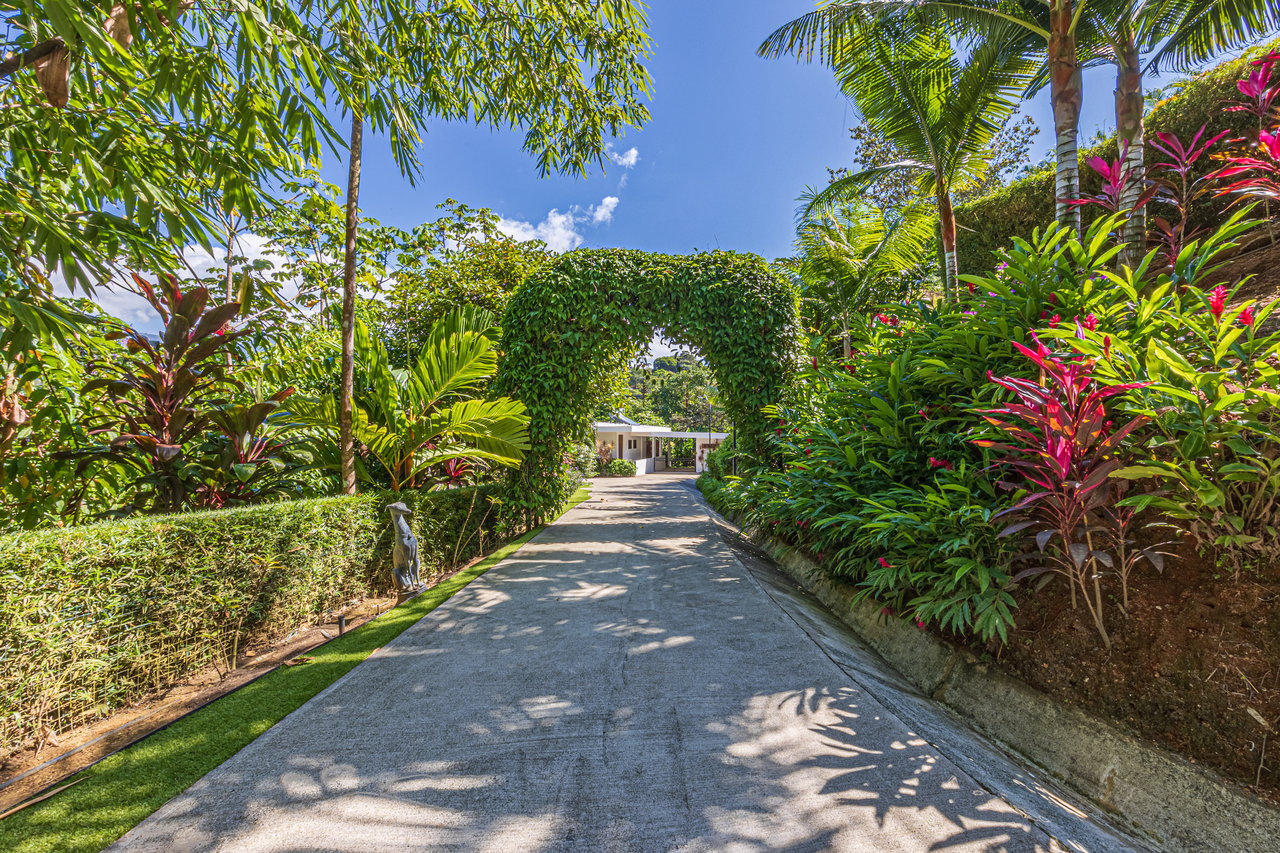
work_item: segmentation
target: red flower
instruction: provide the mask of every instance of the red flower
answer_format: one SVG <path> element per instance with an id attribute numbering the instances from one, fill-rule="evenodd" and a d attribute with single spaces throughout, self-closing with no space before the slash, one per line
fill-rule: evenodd
<path id="1" fill-rule="evenodd" d="M 1098 320 L 1095 314 L 1089 314 L 1083 322 L 1084 328 L 1090 331 L 1096 331 L 1098 324 Z"/>
<path id="2" fill-rule="evenodd" d="M 923 620 L 917 619 L 915 623 L 918 629 L 922 631 L 925 630 L 925 624 Z"/>
<path id="3" fill-rule="evenodd" d="M 1104 336 L 1104 359 L 1109 360 L 1111 356 L 1111 339 L 1109 335 Z"/>
<path id="4" fill-rule="evenodd" d="M 817 364 L 817 360 L 816 356 L 815 356 L 811 358 L 811 363 L 812 367 L 816 369 L 818 365 Z"/>
<path id="5" fill-rule="evenodd" d="M 1055 313 L 1048 321 L 1048 326 L 1051 330 L 1057 328 L 1061 321 L 1061 316 Z"/>
<path id="6" fill-rule="evenodd" d="M 1048 297 L 1048 301 L 1052 304 L 1058 304 L 1058 298 L 1056 293 L 1050 293 Z"/>
<path id="7" fill-rule="evenodd" d="M 974 294 L 976 288 L 974 282 L 968 282 L 967 285 L 968 292 L 971 294 Z"/>
<path id="8" fill-rule="evenodd" d="M 1251 305 L 1242 310 L 1238 316 L 1238 320 L 1243 326 L 1250 327 L 1254 325 L 1255 317 Z"/>
<path id="9" fill-rule="evenodd" d="M 954 464 L 948 460 L 940 459 L 931 456 L 928 461 L 931 468 L 942 468 L 949 471 L 954 469 Z"/>
<path id="10" fill-rule="evenodd" d="M 1216 319 L 1219 321 L 1225 309 L 1225 302 L 1227 295 L 1227 290 L 1224 285 L 1219 285 L 1210 292 L 1210 311 Z"/>
<path id="11" fill-rule="evenodd" d="M 783 432 L 782 429 L 778 428 L 777 430 L 776 428 L 776 434 L 777 436 L 781 436 Z"/>
<path id="12" fill-rule="evenodd" d="M 875 318 L 883 324 L 891 327 L 899 325 L 900 320 L 896 317 L 879 313 L 878 313 Z"/>
<path id="13" fill-rule="evenodd" d="M 886 558 L 881 557 L 878 559 L 879 565 L 883 568 L 892 568 L 892 565 L 888 562 Z"/>

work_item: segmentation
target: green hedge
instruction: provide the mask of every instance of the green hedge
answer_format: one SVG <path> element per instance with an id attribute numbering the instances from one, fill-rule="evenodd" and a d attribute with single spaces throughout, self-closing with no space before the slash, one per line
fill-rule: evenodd
<path id="1" fill-rule="evenodd" d="M 414 508 L 423 577 L 466 561 L 495 543 L 489 487 L 428 493 L 374 494 L 275 503 L 238 509 L 141 518 L 62 529 L 45 529 L 0 537 L 0 756 L 49 730 L 59 732 L 104 716 L 121 707 L 162 690 L 209 664 L 224 666 L 247 641 L 277 641 L 336 606 L 390 588 L 391 524 L 385 505 L 399 498 Z"/>
<path id="2" fill-rule="evenodd" d="M 609 476 L 613 476 L 626 477 L 635 476 L 637 472 L 637 467 L 634 461 L 622 459 L 614 459 L 609 461 L 605 467 L 604 473 Z"/>
<path id="3" fill-rule="evenodd" d="M 956 207 L 958 264 L 962 273 L 976 274 L 991 268 L 993 252 L 1010 245 L 1012 235 L 1026 237 L 1035 229 L 1053 221 L 1055 214 L 1054 171 L 1049 167 L 999 189 L 989 195 Z M 1157 104 L 1146 117 L 1146 135 L 1150 140 L 1158 132 L 1173 133 L 1187 144 L 1203 126 L 1208 136 L 1227 129 L 1234 138 L 1257 132 L 1257 119 L 1248 113 L 1227 111 L 1225 107 L 1240 96 L 1235 84 L 1250 72 L 1249 61 L 1266 52 L 1280 49 L 1280 40 L 1248 52 L 1244 57 L 1220 65 L 1188 79 L 1177 94 Z M 1080 153 L 1082 193 L 1087 196 L 1100 193 L 1100 177 L 1084 164 L 1089 157 L 1100 156 L 1110 161 L 1118 156 L 1115 138 Z M 1223 218 L 1229 198 L 1200 200 L 1198 213 L 1193 213 L 1192 225 L 1211 227 Z M 1205 157 L 1198 163 L 1197 177 L 1216 168 L 1221 164 Z M 1148 146 L 1145 154 L 1148 164 L 1160 163 L 1164 156 Z M 1091 205 L 1084 208 L 1086 220 L 1098 215 L 1101 209 Z M 1156 205 L 1150 209 L 1158 214 L 1162 205 Z"/>

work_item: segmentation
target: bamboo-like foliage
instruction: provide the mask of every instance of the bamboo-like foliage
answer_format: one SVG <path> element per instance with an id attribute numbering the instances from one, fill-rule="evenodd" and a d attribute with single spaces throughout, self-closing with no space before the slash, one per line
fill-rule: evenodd
<path id="1" fill-rule="evenodd" d="M 0 755 L 35 744 L 166 689 L 206 667 L 229 668 L 248 643 L 277 641 L 331 609 L 390 587 L 391 535 L 386 503 L 403 500 L 413 507 L 424 578 L 464 563 L 513 531 L 498 527 L 490 500 L 493 486 L 444 492 L 365 495 L 280 502 L 267 511 L 247 508 L 146 517 L 0 537 Z"/>

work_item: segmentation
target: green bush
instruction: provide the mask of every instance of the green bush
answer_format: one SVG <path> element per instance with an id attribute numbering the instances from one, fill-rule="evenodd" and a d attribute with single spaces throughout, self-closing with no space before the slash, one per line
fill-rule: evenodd
<path id="1" fill-rule="evenodd" d="M 721 442 L 706 458 L 706 472 L 714 481 L 723 481 L 733 473 L 735 461 L 738 455 L 737 451 L 731 443 Z"/>
<path id="2" fill-rule="evenodd" d="M 636 475 L 637 469 L 635 462 L 630 460 L 620 459 L 612 459 L 605 467 L 604 473 L 609 476 L 618 476 L 627 477 Z"/>
<path id="3" fill-rule="evenodd" d="M 206 665 L 227 666 L 246 642 L 279 640 L 333 608 L 390 587 L 391 525 L 385 506 L 398 498 L 413 507 L 423 578 L 471 559 L 505 533 L 493 527 L 489 487 L 424 493 L 374 494 L 275 503 L 258 507 L 130 519 L 63 529 L 45 529 L 0 538 L 0 755 L 49 729 L 58 733 L 164 689 Z"/>
<path id="4" fill-rule="evenodd" d="M 972 273 L 989 268 L 994 251 L 1008 247 L 1012 237 L 1028 237 L 1034 229 L 1055 218 L 1054 170 L 1048 167 L 974 201 L 956 206 L 958 263 L 962 273 Z M 1229 130 L 1229 138 L 1257 132 L 1257 119 L 1248 113 L 1224 111 L 1224 105 L 1241 97 L 1235 84 L 1252 70 L 1248 62 L 1260 54 L 1280 49 L 1279 40 L 1188 79 L 1177 94 L 1157 104 L 1146 117 L 1146 137 L 1153 140 L 1157 132 L 1171 133 L 1188 143 L 1203 126 L 1207 135 Z M 1118 155 L 1115 138 L 1080 152 L 1081 192 L 1086 196 L 1098 194 L 1101 185 L 1099 176 L 1085 164 L 1088 158 L 1098 156 L 1111 161 Z M 1224 218 L 1230 198 L 1208 198 L 1191 217 L 1190 227 L 1212 227 Z M 1195 178 L 1221 166 L 1221 161 L 1203 157 Z M 1167 159 L 1148 145 L 1145 156 L 1149 165 Z M 1083 208 L 1086 223 L 1099 215 L 1101 209 L 1091 205 Z M 1158 203 L 1149 208 L 1155 215 L 1163 213 Z"/>
<path id="5" fill-rule="evenodd" d="M 1010 454 L 1001 425 L 1012 380 L 1035 392 L 1040 370 L 1013 346 L 1048 347 L 1081 378 L 1090 370 L 1108 389 L 1105 419 L 1091 428 L 1115 438 L 1106 458 L 1130 465 L 1114 475 L 1136 481 L 1134 490 L 1105 509 L 1115 546 L 1098 561 L 1109 569 L 1097 576 L 1097 587 L 1122 602 L 1138 557 L 1161 564 L 1149 517 L 1129 515 L 1149 509 L 1183 521 L 1204 549 L 1234 567 L 1274 568 L 1280 551 L 1274 543 L 1280 523 L 1280 451 L 1275 413 L 1280 410 L 1280 333 L 1262 331 L 1273 312 L 1238 297 L 1238 288 L 1205 288 L 1217 260 L 1253 228 L 1239 214 L 1180 256 L 1171 270 L 1152 271 L 1149 260 L 1136 270 L 1114 271 L 1113 220 L 1098 220 L 1079 241 L 1068 228 L 1046 227 L 1002 254 L 999 271 L 970 279 L 957 300 L 942 305 L 880 306 L 885 321 L 860 326 L 850 359 L 830 358 L 819 343 L 785 404 L 766 409 L 776 418 L 767 462 L 755 459 L 721 484 L 707 474 L 699 482 L 713 505 L 805 551 L 830 574 L 851 579 L 862 591 L 907 618 L 995 642 L 1005 638 L 1014 618 L 1014 596 L 1030 594 L 1013 579 L 1031 566 L 1011 561 L 1019 545 L 1075 560 L 1059 539 L 1024 542 L 1010 535 L 1028 527 L 997 518 L 1048 486 L 1043 475 L 1010 465 L 993 474 L 993 464 Z M 1131 434 L 1119 426 L 1136 418 L 1151 418 Z M 1065 443 L 1044 457 L 1060 461 Z M 1142 528 L 1140 544 L 1124 533 Z"/>

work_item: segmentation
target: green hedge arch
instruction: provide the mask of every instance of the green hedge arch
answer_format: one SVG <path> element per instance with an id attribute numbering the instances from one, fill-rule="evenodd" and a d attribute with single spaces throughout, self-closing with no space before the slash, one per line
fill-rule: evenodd
<path id="1" fill-rule="evenodd" d="M 656 329 L 672 340 L 699 350 L 716 376 L 719 392 L 745 450 L 752 453 L 769 427 L 761 409 L 778 400 L 798 364 L 798 297 L 793 285 L 758 256 L 719 251 L 679 257 L 632 250 L 606 249 L 571 251 L 532 275 L 513 295 L 503 322 L 503 359 L 496 382 L 497 392 L 518 398 L 528 406 L 532 449 L 512 476 L 505 503 L 533 519 L 545 517 L 566 498 L 571 483 L 564 460 L 571 441 L 587 432 L 590 416 L 628 360 L 647 345 Z"/>

